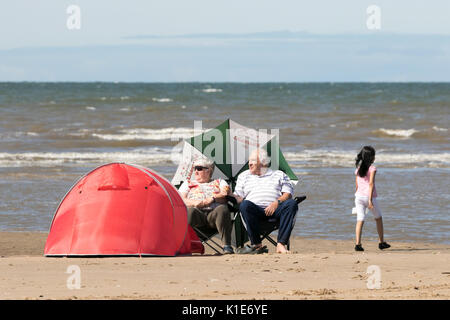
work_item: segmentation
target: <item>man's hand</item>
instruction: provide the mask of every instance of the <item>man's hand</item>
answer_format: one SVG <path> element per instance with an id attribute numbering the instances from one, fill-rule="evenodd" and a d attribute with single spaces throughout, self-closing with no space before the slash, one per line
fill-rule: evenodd
<path id="1" fill-rule="evenodd" d="M 273 201 L 275 202 L 272 202 L 269 206 L 264 209 L 266 216 L 272 216 L 275 211 L 278 207 L 278 201 Z"/>

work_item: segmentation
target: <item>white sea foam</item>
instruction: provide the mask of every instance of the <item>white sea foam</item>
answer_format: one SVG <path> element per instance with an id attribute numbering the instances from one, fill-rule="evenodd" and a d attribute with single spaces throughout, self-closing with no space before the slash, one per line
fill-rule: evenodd
<path id="1" fill-rule="evenodd" d="M 377 131 L 390 136 L 394 136 L 404 138 L 409 138 L 419 131 L 420 130 L 412 129 L 403 130 L 401 129 L 389 129 L 381 128 Z"/>
<path id="2" fill-rule="evenodd" d="M 0 133 L 0 139 L 3 141 L 12 141 L 20 139 L 23 139 L 24 136 L 34 137 L 39 136 L 39 133 L 33 132 L 23 132 L 20 131 L 16 132 L 10 132 Z"/>
<path id="3" fill-rule="evenodd" d="M 223 90 L 219 88 L 208 88 L 201 90 L 206 93 L 222 92 Z"/>
<path id="4" fill-rule="evenodd" d="M 296 167 L 353 167 L 355 162 L 356 153 L 352 151 L 334 150 L 336 151 L 324 150 L 305 150 L 301 152 L 290 152 L 284 153 L 286 159 L 291 166 Z M 379 164 L 386 167 L 427 167 L 436 168 L 441 167 L 445 168 L 450 167 L 450 153 L 416 153 L 412 154 L 408 153 L 381 153 L 379 151 L 376 155 L 376 165 Z"/>
<path id="5" fill-rule="evenodd" d="M 432 129 L 439 132 L 445 132 L 449 130 L 446 128 L 442 128 L 435 126 L 434 125 Z"/>
<path id="6" fill-rule="evenodd" d="M 86 110 L 94 111 L 97 109 L 95 107 L 89 106 L 84 107 L 86 108 Z"/>
<path id="7" fill-rule="evenodd" d="M 160 102 L 169 102 L 173 101 L 172 99 L 168 98 L 152 98 L 153 101 Z"/>
<path id="8" fill-rule="evenodd" d="M 63 152 L 59 153 L 49 152 L 8 153 L 0 153 L 0 167 L 28 167 L 32 166 L 43 167 L 48 167 L 57 165 L 72 166 L 94 165 L 112 162 L 122 162 L 146 165 L 150 165 L 167 164 L 171 162 L 172 157 L 170 152 L 153 152 L 131 151 L 129 152 Z"/>
<path id="9" fill-rule="evenodd" d="M 135 140 L 169 140 L 176 141 L 194 136 L 194 135 L 200 133 L 191 128 L 173 128 L 151 129 L 138 128 L 136 129 L 127 129 L 121 130 L 116 134 L 107 134 L 93 133 L 92 136 L 105 140 L 114 140 L 118 141 Z"/>
<path id="10" fill-rule="evenodd" d="M 59 153 L 51 152 L 0 153 L 0 167 L 28 167 L 33 166 L 42 167 L 46 167 L 58 165 L 63 166 L 92 166 L 103 163 L 114 162 L 122 162 L 140 164 L 146 166 L 156 165 L 163 166 L 171 166 L 176 167 L 181 157 L 180 149 L 175 149 L 167 148 L 136 149 L 124 152 L 63 152 Z M 286 160 L 292 168 L 354 168 L 354 160 L 355 156 L 354 151 L 333 150 L 319 150 L 305 150 L 301 152 L 288 152 L 284 153 Z M 418 153 L 414 154 L 402 153 L 380 153 L 379 151 L 375 165 L 387 168 L 450 168 L 450 153 Z"/>

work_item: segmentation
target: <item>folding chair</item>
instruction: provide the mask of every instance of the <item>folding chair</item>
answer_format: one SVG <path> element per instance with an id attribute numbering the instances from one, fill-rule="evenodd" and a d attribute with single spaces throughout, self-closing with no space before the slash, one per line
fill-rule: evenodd
<path id="1" fill-rule="evenodd" d="M 206 227 L 193 227 L 203 245 L 206 245 L 216 252 L 218 254 L 223 254 L 223 246 L 221 245 L 213 239 L 219 234 L 217 229 L 204 226 Z M 235 221 L 238 214 L 238 207 L 237 202 L 235 198 L 231 196 L 226 196 L 228 207 L 232 215 L 232 224 L 233 226 Z"/>
<path id="2" fill-rule="evenodd" d="M 274 218 L 266 220 L 264 220 L 260 221 L 260 226 L 261 242 L 265 239 L 266 239 L 275 246 L 277 246 L 277 242 L 270 236 L 271 233 L 279 229 L 279 220 Z M 305 195 L 301 196 L 298 196 L 293 199 L 299 204 L 306 199 Z M 288 250 L 290 250 L 290 239 L 289 239 L 287 244 L 286 245 Z M 297 215 L 296 215 L 294 219 L 293 223 L 295 226 L 295 223 Z M 246 228 L 245 222 L 244 224 L 245 228 Z M 242 215 L 241 217 L 241 218 L 243 222 Z"/>

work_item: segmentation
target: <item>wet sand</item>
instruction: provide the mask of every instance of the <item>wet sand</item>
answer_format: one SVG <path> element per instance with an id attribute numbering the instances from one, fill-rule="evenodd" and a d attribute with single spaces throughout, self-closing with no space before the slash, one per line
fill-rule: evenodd
<path id="1" fill-rule="evenodd" d="M 175 257 L 79 258 L 44 258 L 43 251 L 47 234 L 35 232 L 0 232 L 0 299 L 195 299 L 229 299 L 233 300 L 248 299 L 450 299 L 450 246 L 427 243 L 402 243 L 392 242 L 392 248 L 384 251 L 379 250 L 375 241 L 364 241 L 365 252 L 353 252 L 353 241 L 307 239 L 296 237 L 291 242 L 292 254 L 281 255 L 274 253 L 274 248 L 270 243 L 266 243 L 270 250 L 268 254 L 256 255 L 239 255 L 215 256 L 208 248 L 205 255 Z M 77 282 L 70 282 L 74 274 L 66 272 L 71 265 L 80 270 L 80 289 L 72 288 Z M 367 274 L 368 270 L 378 270 L 381 282 L 377 282 L 376 273 Z"/>

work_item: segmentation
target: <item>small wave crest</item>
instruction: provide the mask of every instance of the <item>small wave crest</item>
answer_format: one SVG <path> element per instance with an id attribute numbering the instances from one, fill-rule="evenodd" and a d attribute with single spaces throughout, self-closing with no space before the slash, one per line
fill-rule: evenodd
<path id="1" fill-rule="evenodd" d="M 135 150 L 128 152 L 63 152 L 59 153 L 51 152 L 36 152 L 14 153 L 0 153 L 0 167 L 30 167 L 35 166 L 40 167 L 63 166 L 85 166 L 113 162 L 122 162 L 146 165 L 159 165 L 166 164 L 176 158 L 171 152 L 154 149 L 149 151 L 139 150 Z"/>
<path id="2" fill-rule="evenodd" d="M 389 129 L 381 128 L 377 130 L 374 132 L 383 135 L 385 135 L 393 137 L 408 138 L 412 137 L 412 136 L 420 131 L 413 128 L 404 130 L 405 129 Z"/>
<path id="3" fill-rule="evenodd" d="M 159 102 L 172 102 L 173 100 L 169 98 L 152 98 L 152 101 Z"/>
<path id="4" fill-rule="evenodd" d="M 35 152 L 11 153 L 0 153 L 0 167 L 30 167 L 35 166 L 39 167 L 62 166 L 89 166 L 112 162 L 122 162 L 138 164 L 146 166 L 167 166 L 176 167 L 181 159 L 181 148 L 157 147 L 151 148 L 143 148 L 126 151 L 108 152 Z M 313 149 L 300 152 L 286 152 L 284 155 L 287 161 L 292 168 L 354 168 L 354 160 L 356 155 L 353 151 Z M 388 168 L 450 168 L 450 153 L 446 152 L 442 153 L 404 153 L 378 152 L 376 164 Z"/>
<path id="5" fill-rule="evenodd" d="M 202 89 L 202 92 L 209 93 L 222 92 L 223 90 L 219 88 L 205 88 L 207 89 Z"/>
<path id="6" fill-rule="evenodd" d="M 346 151 L 336 150 L 332 151 L 328 150 L 305 150 L 301 152 L 288 152 L 284 154 L 286 159 L 291 166 L 296 167 L 352 167 L 354 166 L 356 154 L 352 151 Z M 407 168 L 416 167 L 441 168 L 450 168 L 450 153 L 417 153 L 413 154 L 407 153 L 383 153 L 379 152 L 376 156 L 376 163 L 387 167 Z"/>
<path id="7" fill-rule="evenodd" d="M 133 140 L 169 140 L 176 141 L 187 138 L 200 133 L 191 128 L 185 128 L 173 128 L 151 129 L 140 128 L 134 129 L 126 129 L 122 130 L 118 133 L 112 134 L 107 134 L 93 133 L 92 136 L 105 140 L 114 140 L 118 141 Z"/>
<path id="8" fill-rule="evenodd" d="M 449 130 L 446 128 L 442 128 L 435 126 L 434 126 L 431 128 L 435 131 L 440 132 L 446 132 Z"/>
<path id="9" fill-rule="evenodd" d="M 0 139 L 3 141 L 12 141 L 21 140 L 25 137 L 36 137 L 40 135 L 40 133 L 34 132 L 30 132 L 32 131 L 26 132 L 19 131 L 17 132 L 10 132 L 0 133 Z"/>

